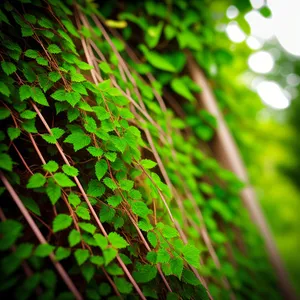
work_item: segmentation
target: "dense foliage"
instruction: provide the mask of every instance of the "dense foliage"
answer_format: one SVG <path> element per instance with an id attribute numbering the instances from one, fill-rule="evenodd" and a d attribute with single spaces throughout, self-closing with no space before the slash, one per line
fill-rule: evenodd
<path id="1" fill-rule="evenodd" d="M 240 201 L 239 192 L 243 185 L 228 171 L 223 169 L 211 155 L 209 142 L 213 139 L 216 119 L 200 108 L 196 95 L 202 90 L 190 77 L 186 67 L 188 54 L 208 75 L 219 74 L 211 79 L 220 100 L 226 96 L 222 79 L 222 65 L 234 64 L 234 58 L 224 46 L 228 43 L 224 34 L 215 30 L 214 20 L 206 10 L 203 1 L 150 1 L 135 3 L 115 1 L 98 4 L 91 1 L 32 1 L 23 0 L 13 3 L 7 2 L 1 5 L 1 79 L 1 152 L 0 156 L 1 178 L 4 185 L 1 189 L 1 293 L 20 299 L 36 298 L 49 299 L 85 298 L 93 299 L 122 297 L 126 298 L 185 299 L 231 298 L 246 299 L 279 298 L 275 280 L 262 246 L 262 242 Z M 224 110 L 229 109 L 228 103 L 220 101 Z"/>

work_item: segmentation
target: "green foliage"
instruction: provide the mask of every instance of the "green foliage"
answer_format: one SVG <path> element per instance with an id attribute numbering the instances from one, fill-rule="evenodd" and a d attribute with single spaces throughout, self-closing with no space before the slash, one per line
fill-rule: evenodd
<path id="1" fill-rule="evenodd" d="M 0 109 L 0 120 L 4 124 L 0 136 L 0 167 L 43 234 L 49 243 L 38 245 L 30 227 L 17 209 L 7 200 L 9 194 L 4 188 L 0 190 L 6 198 L 3 202 L 3 211 L 14 218 L 0 223 L 0 249 L 5 256 L 1 261 L 1 292 L 15 293 L 14 288 L 25 286 L 24 298 L 32 297 L 35 289 L 41 285 L 42 298 L 69 299 L 68 289 L 50 267 L 48 256 L 53 253 L 85 299 L 114 298 L 113 281 L 124 298 L 138 298 L 136 289 L 126 274 L 130 272 L 145 296 L 160 299 L 207 299 L 207 292 L 200 282 L 198 274 L 210 283 L 207 290 L 217 299 L 227 299 L 223 278 L 228 279 L 236 298 L 242 298 L 250 289 L 256 299 L 271 295 L 268 290 L 275 291 L 275 285 L 260 247 L 261 243 L 255 231 L 249 229 L 249 220 L 243 215 L 238 196 L 240 184 L 230 173 L 222 169 L 210 154 L 200 150 L 214 135 L 217 124 L 213 116 L 198 109 L 197 94 L 201 91 L 188 72 L 186 51 L 210 77 L 212 68 L 219 70 L 231 56 L 222 44 L 229 46 L 222 33 L 215 30 L 217 22 L 205 10 L 200 2 L 173 1 L 171 6 L 164 2 L 148 1 L 122 7 L 104 1 L 99 8 L 92 1 L 79 1 L 76 6 L 64 1 L 34 2 L 20 0 L 13 6 L 6 1 L 0 14 L 1 26 L 0 42 L 3 49 L 1 65 L 0 84 L 3 105 Z M 236 270 L 232 272 L 225 241 L 229 241 L 236 260 Z M 21 265 L 22 260 L 27 260 L 34 274 L 25 280 Z M 118 29 L 118 35 L 104 32 L 98 22 Z M 236 242 L 238 238 L 250 254 L 246 259 Z M 259 288 L 247 274 L 258 276 Z M 219 87 L 218 76 L 210 78 L 214 86 Z M 166 281 L 174 291 L 166 296 Z M 222 267 L 218 268 L 212 259 L 217 256 Z M 126 42 L 134 53 L 127 52 Z M 213 244 L 208 246 L 205 234 Z M 204 263 L 200 266 L 200 251 Z M 242 236 L 235 235 L 234 227 Z"/>

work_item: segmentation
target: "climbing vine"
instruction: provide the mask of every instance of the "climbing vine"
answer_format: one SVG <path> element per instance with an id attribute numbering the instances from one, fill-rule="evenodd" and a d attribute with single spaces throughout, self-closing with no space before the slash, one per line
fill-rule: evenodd
<path id="1" fill-rule="evenodd" d="M 196 97 L 202 90 L 191 78 L 187 69 L 188 55 L 207 72 L 211 72 L 213 61 L 219 67 L 229 55 L 224 49 L 215 49 L 213 40 L 223 35 L 212 28 L 213 20 L 204 10 L 202 1 L 121 2 L 67 1 L 21 1 L 1 3 L 1 67 L 0 82 L 1 104 L 0 112 L 1 132 L 0 176 L 3 184 L 1 188 L 1 276 L 1 293 L 20 299 L 38 298 L 47 299 L 153 298 L 158 299 L 245 299 L 278 298 L 276 284 L 258 236 L 240 202 L 239 192 L 243 185 L 228 171 L 222 168 L 212 156 L 209 143 L 213 137 L 217 123 L 214 117 L 200 107 Z"/>

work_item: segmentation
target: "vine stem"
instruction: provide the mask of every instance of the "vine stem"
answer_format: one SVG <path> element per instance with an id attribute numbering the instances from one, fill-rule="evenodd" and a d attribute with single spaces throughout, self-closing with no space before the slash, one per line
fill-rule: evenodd
<path id="1" fill-rule="evenodd" d="M 87 204 L 98 226 L 105 237 L 109 236 L 108 235 L 100 220 L 95 211 L 89 200 L 87 195 L 82 186 L 77 176 L 73 176 L 74 180 L 83 196 L 83 197 Z M 138 285 L 130 273 L 128 269 L 118 254 L 117 254 L 116 258 L 130 281 L 133 285 L 139 295 L 141 299 L 146 300 L 146 298 Z M 52 134 L 51 129 L 43 116 L 35 104 L 33 102 L 31 103 L 34 109 L 37 113 L 40 119 L 51 136 Z M 61 156 L 66 164 L 70 166 L 70 164 L 61 147 L 58 142 L 56 142 L 56 146 Z"/>
<path id="2" fill-rule="evenodd" d="M 41 244 L 46 244 L 47 242 L 24 205 L 18 195 L 13 188 L 1 170 L 0 172 L 0 178 L 6 188 L 11 196 L 15 203 L 18 207 L 37 238 Z M 54 254 L 50 252 L 49 257 L 52 262 L 63 280 L 74 296 L 77 300 L 83 300 L 83 298 L 79 292 L 69 276 L 62 266 L 56 259 Z"/>

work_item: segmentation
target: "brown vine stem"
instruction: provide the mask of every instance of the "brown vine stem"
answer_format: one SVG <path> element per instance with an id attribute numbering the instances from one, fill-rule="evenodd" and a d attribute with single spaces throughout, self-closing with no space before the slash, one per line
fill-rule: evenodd
<path id="1" fill-rule="evenodd" d="M 0 178 L 11 196 L 15 203 L 18 207 L 31 228 L 39 241 L 42 244 L 46 244 L 47 242 L 27 210 L 23 204 L 21 200 L 11 185 L 8 181 L 4 174 L 0 170 Z M 56 259 L 54 254 L 50 252 L 49 257 L 52 262 L 63 280 L 74 296 L 77 300 L 83 300 L 83 298 L 79 292 L 69 276 L 62 266 Z"/>
<path id="2" fill-rule="evenodd" d="M 87 204 L 98 226 L 105 237 L 109 236 L 108 235 L 101 222 L 94 209 L 89 200 L 87 195 L 82 186 L 77 176 L 73 177 L 79 189 L 83 196 L 83 197 Z M 118 254 L 116 257 L 119 263 L 130 281 L 133 285 L 137 292 L 141 298 L 141 299 L 146 300 L 146 298 L 139 287 L 126 266 Z M 41 113 L 35 104 L 33 102 L 31 103 L 34 109 L 37 113 L 40 119 L 51 136 L 52 134 L 51 129 Z M 61 147 L 58 142 L 56 142 L 56 146 L 61 156 L 65 162 L 66 164 L 70 166 L 70 164 Z"/>

